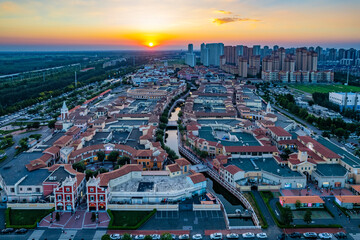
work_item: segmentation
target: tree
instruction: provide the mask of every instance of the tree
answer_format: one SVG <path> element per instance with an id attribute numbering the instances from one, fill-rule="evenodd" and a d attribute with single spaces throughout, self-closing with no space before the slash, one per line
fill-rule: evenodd
<path id="1" fill-rule="evenodd" d="M 300 209 L 301 205 L 301 201 L 300 200 L 296 200 L 296 201 L 295 205 L 296 209 Z"/>
<path id="2" fill-rule="evenodd" d="M 32 125 L 33 128 L 39 128 L 40 126 L 40 122 L 34 122 Z"/>
<path id="3" fill-rule="evenodd" d="M 96 218 L 96 216 L 95 212 L 92 212 L 91 219 L 92 222 L 95 222 Z"/>
<path id="4" fill-rule="evenodd" d="M 75 163 L 72 165 L 73 169 L 74 169 L 79 172 L 84 172 L 86 169 L 86 167 L 83 161 L 77 163 Z"/>
<path id="5" fill-rule="evenodd" d="M 54 129 L 55 127 L 56 120 L 52 120 L 48 122 L 48 126 L 50 129 Z"/>
<path id="6" fill-rule="evenodd" d="M 88 170 L 85 171 L 86 179 L 87 180 L 88 180 L 92 177 L 95 176 L 94 172 L 93 171 L 88 169 Z"/>
<path id="7" fill-rule="evenodd" d="M 56 212 L 56 213 L 55 217 L 56 221 L 60 221 L 60 216 L 59 212 Z"/>
<path id="8" fill-rule="evenodd" d="M 111 240 L 110 235 L 108 234 L 104 234 L 101 238 L 101 240 Z"/>
<path id="9" fill-rule="evenodd" d="M 291 209 L 289 208 L 291 207 L 286 207 L 282 209 L 284 210 L 283 211 L 281 215 L 282 222 L 287 225 L 289 225 L 292 221 L 293 223 L 293 214 Z"/>
<path id="10" fill-rule="evenodd" d="M 119 152 L 117 151 L 112 151 L 108 156 L 108 160 L 112 162 L 113 166 L 114 167 L 117 160 L 119 156 Z"/>
<path id="11" fill-rule="evenodd" d="M 172 240 L 172 235 L 169 233 L 164 233 L 163 235 L 162 233 L 160 240 Z"/>
<path id="12" fill-rule="evenodd" d="M 119 158 L 118 163 L 120 165 L 125 165 L 130 163 L 130 158 L 127 156 L 123 156 Z"/>
<path id="13" fill-rule="evenodd" d="M 132 240 L 132 237 L 129 235 L 131 234 L 125 233 L 122 238 L 122 240 Z"/>
<path id="14" fill-rule="evenodd" d="M 312 211 L 311 213 L 310 209 L 307 209 L 304 216 L 304 221 L 308 224 L 312 222 Z"/>
<path id="15" fill-rule="evenodd" d="M 102 151 L 100 151 L 96 153 L 97 158 L 99 162 L 103 162 L 105 159 L 105 153 Z"/>
<path id="16" fill-rule="evenodd" d="M 145 240 L 152 240 L 152 237 L 150 235 L 146 235 L 144 239 Z"/>

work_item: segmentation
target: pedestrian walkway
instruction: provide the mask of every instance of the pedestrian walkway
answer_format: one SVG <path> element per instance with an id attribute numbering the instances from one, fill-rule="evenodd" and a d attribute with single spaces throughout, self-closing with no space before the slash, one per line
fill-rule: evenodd
<path id="1" fill-rule="evenodd" d="M 45 231 L 46 230 L 35 230 L 30 236 L 28 239 L 29 240 L 39 240 Z"/>
<path id="2" fill-rule="evenodd" d="M 101 237 L 105 234 L 106 234 L 107 231 L 105 230 L 99 230 L 97 231 L 96 231 L 94 236 L 93 239 L 94 240 L 101 240 Z"/>
<path id="3" fill-rule="evenodd" d="M 77 230 L 65 230 L 60 236 L 58 240 L 66 240 L 73 239 L 75 236 L 77 232 Z"/>
<path id="4" fill-rule="evenodd" d="M 60 218 L 57 222 L 55 218 L 56 214 L 55 212 L 47 216 L 40 221 L 39 226 L 42 227 L 66 229 L 77 229 L 79 230 L 84 228 L 91 229 L 101 228 L 105 228 L 109 225 L 110 218 L 106 212 L 98 212 L 98 221 L 92 221 L 91 216 L 92 218 L 92 212 L 88 212 L 84 210 L 78 210 L 73 213 L 67 212 L 60 212 Z"/>

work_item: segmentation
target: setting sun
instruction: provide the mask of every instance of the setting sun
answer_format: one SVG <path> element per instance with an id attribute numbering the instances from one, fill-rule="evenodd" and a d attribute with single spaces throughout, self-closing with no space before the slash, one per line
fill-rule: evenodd
<path id="1" fill-rule="evenodd" d="M 153 44 L 155 43 L 152 42 L 148 43 L 148 45 L 149 47 L 153 47 L 155 45 Z"/>

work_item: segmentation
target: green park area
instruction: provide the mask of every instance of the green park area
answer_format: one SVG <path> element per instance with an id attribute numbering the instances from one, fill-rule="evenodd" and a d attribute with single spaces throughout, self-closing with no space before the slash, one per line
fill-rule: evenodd
<path id="1" fill-rule="evenodd" d="M 54 211 L 54 209 L 50 209 L 48 210 L 44 209 L 38 210 L 23 210 L 25 209 L 17 210 L 9 208 L 8 208 L 5 213 L 6 219 L 6 225 L 7 227 L 20 228 L 35 228 L 37 223 L 38 222 L 43 218 L 53 211 Z"/>
<path id="2" fill-rule="evenodd" d="M 156 209 L 152 210 L 154 211 L 112 211 L 108 210 L 108 213 L 111 219 L 109 225 L 109 229 L 136 229 L 138 228 L 148 220 L 156 213 Z"/>
<path id="3" fill-rule="evenodd" d="M 360 87 L 356 86 L 343 85 L 337 84 L 291 84 L 289 87 L 305 92 L 312 94 L 312 93 L 317 92 L 323 93 L 334 92 L 360 92 Z"/>

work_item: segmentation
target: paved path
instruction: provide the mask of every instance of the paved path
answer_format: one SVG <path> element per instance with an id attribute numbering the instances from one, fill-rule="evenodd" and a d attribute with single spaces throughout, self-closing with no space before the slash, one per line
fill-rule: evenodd
<path id="1" fill-rule="evenodd" d="M 105 234 L 106 234 L 107 231 L 105 230 L 100 230 L 96 231 L 94 235 L 93 240 L 101 240 L 101 237 Z"/>
<path id="2" fill-rule="evenodd" d="M 258 191 L 252 191 L 253 195 L 259 206 L 259 211 L 261 211 L 268 224 L 269 227 L 265 231 L 271 240 L 272 239 L 276 239 L 276 238 L 280 233 L 281 235 L 281 231 L 277 226 L 268 209 L 264 201 Z"/>
<path id="3" fill-rule="evenodd" d="M 31 240 L 39 240 L 43 234 L 44 234 L 45 230 L 35 230 L 30 236 L 28 239 Z"/>

